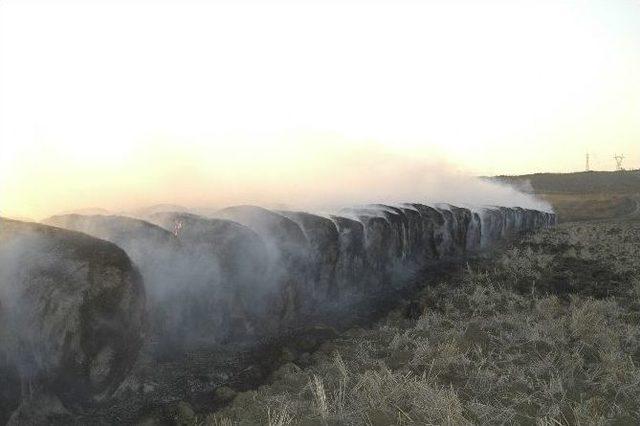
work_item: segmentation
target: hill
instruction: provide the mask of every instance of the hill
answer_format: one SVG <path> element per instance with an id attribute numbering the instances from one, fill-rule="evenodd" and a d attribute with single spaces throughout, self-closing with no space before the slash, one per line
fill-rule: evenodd
<path id="1" fill-rule="evenodd" d="M 599 219 L 618 218 L 638 214 L 640 203 L 640 170 L 631 170 L 627 171 L 597 171 L 570 173 L 542 173 L 513 176 L 498 176 L 487 179 L 511 185 L 525 192 L 535 194 L 552 204 L 561 222 L 566 222 Z"/>
<path id="2" fill-rule="evenodd" d="M 543 193 L 599 194 L 597 193 L 635 194 L 640 192 L 640 170 L 629 170 L 627 171 L 596 171 L 569 173 L 541 173 L 513 176 L 496 176 L 491 179 L 519 187 L 528 192 Z"/>

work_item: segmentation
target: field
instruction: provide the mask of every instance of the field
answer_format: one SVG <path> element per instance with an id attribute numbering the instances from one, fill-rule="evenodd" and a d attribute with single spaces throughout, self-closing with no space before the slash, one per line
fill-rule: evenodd
<path id="1" fill-rule="evenodd" d="M 367 328 L 354 327 L 326 341 L 313 354 L 283 347 L 288 357 L 259 389 L 237 392 L 230 387 L 220 389 L 212 399 L 225 400 L 228 405 L 212 413 L 195 413 L 184 403 L 167 415 L 180 424 L 234 425 L 441 424 L 636 424 L 640 423 L 640 246 L 640 221 L 630 220 L 567 223 L 526 237 L 470 260 L 463 270 L 438 283 L 424 287 L 415 296 Z"/>
<path id="2" fill-rule="evenodd" d="M 597 194 L 579 194 L 547 193 L 549 194 L 538 194 L 553 206 L 561 222 L 570 222 L 597 219 L 622 218 L 637 213 L 640 199 L 637 194 L 607 194 L 603 193 Z"/>
<path id="3" fill-rule="evenodd" d="M 636 194 L 640 189 L 640 170 L 624 170 L 622 171 L 597 171 L 566 173 L 541 173 L 513 176 L 498 176 L 492 179 L 539 193 L 558 193 L 591 194 L 601 193 L 610 194 Z"/>
<path id="4" fill-rule="evenodd" d="M 636 214 L 640 205 L 640 171 L 635 170 L 608 172 L 544 173 L 515 176 L 499 176 L 491 179 L 514 186 L 526 192 L 533 193 L 549 202 L 554 208 L 561 222 L 583 221 L 593 219 L 620 218 Z"/>

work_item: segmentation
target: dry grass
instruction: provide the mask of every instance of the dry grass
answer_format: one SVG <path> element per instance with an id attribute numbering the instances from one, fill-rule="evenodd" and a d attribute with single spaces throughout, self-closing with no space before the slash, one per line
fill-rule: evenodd
<path id="1" fill-rule="evenodd" d="M 538 195 L 550 203 L 554 208 L 558 215 L 559 220 L 562 222 L 591 220 L 595 219 L 618 218 L 633 213 L 636 209 L 636 201 L 638 198 L 637 189 L 633 192 L 629 193 L 617 193 L 613 192 L 601 193 L 539 193 Z"/>
<path id="2" fill-rule="evenodd" d="M 275 373 L 270 384 L 238 395 L 231 405 L 205 419 L 206 424 L 223 425 L 325 425 L 348 424 L 368 425 L 453 424 L 640 424 L 640 223 L 566 225 L 534 234 L 490 264 L 467 269 L 463 280 L 424 289 L 418 299 L 425 312 L 418 320 L 408 320 L 400 309 L 368 330 L 352 329 L 314 354 L 312 365 L 304 369 L 289 363 Z"/>

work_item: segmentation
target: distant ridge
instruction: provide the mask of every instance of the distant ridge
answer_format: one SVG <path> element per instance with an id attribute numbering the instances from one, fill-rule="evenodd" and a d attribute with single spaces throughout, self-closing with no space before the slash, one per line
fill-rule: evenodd
<path id="1" fill-rule="evenodd" d="M 566 173 L 540 173 L 510 176 L 506 175 L 483 178 L 491 181 L 508 184 L 523 192 L 534 194 L 552 204 L 561 222 L 616 218 L 640 217 L 640 169 L 619 171 L 597 171 Z"/>
<path id="2" fill-rule="evenodd" d="M 597 171 L 566 173 L 540 173 L 510 176 L 502 175 L 489 178 L 491 180 L 509 184 L 517 187 L 526 192 L 539 193 L 570 193 L 574 194 L 581 193 L 589 194 L 598 193 L 606 193 L 627 194 L 640 192 L 640 169 L 623 171 Z"/>

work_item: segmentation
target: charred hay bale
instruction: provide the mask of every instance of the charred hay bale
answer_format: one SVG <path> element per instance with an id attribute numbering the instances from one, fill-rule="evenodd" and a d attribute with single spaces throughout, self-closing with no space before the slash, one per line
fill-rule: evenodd
<path id="1" fill-rule="evenodd" d="M 393 274 L 401 278 L 421 267 L 430 255 L 429 247 L 432 237 L 432 223 L 425 228 L 426 224 L 421 215 L 415 208 L 408 205 L 402 205 L 396 206 L 377 204 L 372 207 L 381 210 L 385 217 L 390 223 L 393 233 L 395 245 L 395 258 L 392 264 Z"/>
<path id="2" fill-rule="evenodd" d="M 377 204 L 366 207 L 382 215 L 388 221 L 391 231 L 392 251 L 393 255 L 392 259 L 394 263 L 392 266 L 397 267 L 401 265 L 408 258 L 408 220 L 402 211 L 402 210 L 386 205 L 380 204 Z"/>
<path id="3" fill-rule="evenodd" d="M 144 253 L 159 246 L 178 246 L 177 241 L 171 233 L 160 227 L 139 219 L 125 216 L 111 215 L 90 215 L 69 214 L 52 216 L 42 222 L 46 224 L 80 232 L 115 243 L 127 251 L 128 255 L 140 266 L 142 261 L 150 261 Z"/>
<path id="4" fill-rule="evenodd" d="M 406 219 L 407 228 L 406 229 L 406 245 L 407 259 L 410 264 L 422 264 L 427 257 L 429 240 L 432 236 L 432 232 L 429 234 L 429 228 L 425 229 L 425 224 L 421 215 L 416 208 L 407 205 L 394 207 L 400 210 Z"/>
<path id="5" fill-rule="evenodd" d="M 503 228 L 501 233 L 501 237 L 504 238 L 513 235 L 517 232 L 516 229 L 516 217 L 517 213 L 513 208 L 505 207 L 499 207 L 499 209 L 502 214 L 504 218 L 503 224 Z"/>
<path id="6" fill-rule="evenodd" d="M 505 227 L 505 223 L 506 219 L 504 213 L 498 208 L 487 207 L 479 210 L 478 214 L 479 214 L 481 221 L 481 247 L 485 248 L 490 246 L 502 238 L 503 238 L 503 230 Z"/>
<path id="7" fill-rule="evenodd" d="M 522 208 L 518 207 L 514 207 L 513 209 L 514 213 L 514 233 L 519 233 L 525 231 L 525 210 Z"/>
<path id="8" fill-rule="evenodd" d="M 3 309 L 2 300 L 0 300 L 0 382 L 3 384 L 0 387 L 0 424 L 5 424 L 14 410 L 20 405 L 22 398 L 22 382 L 20 373 L 17 364 L 14 360 L 7 357 L 8 349 L 5 348 L 13 337 L 10 334 L 11 330 L 7 326 L 9 323 L 10 318 L 7 317 L 8 313 Z"/>
<path id="9" fill-rule="evenodd" d="M 78 233 L 38 224 L 0 219 L 0 372 L 9 376 L 0 378 L 3 387 L 15 385 L 17 376 L 23 391 L 39 388 L 54 394 L 67 405 L 88 404 L 102 401 L 109 397 L 131 368 L 138 354 L 143 338 L 145 296 L 141 277 L 124 251 L 111 243 Z M 4 388 L 3 395 L 21 390 Z"/>
<path id="10" fill-rule="evenodd" d="M 530 231 L 533 225 L 531 211 L 525 208 L 521 209 L 522 213 L 522 220 L 520 230 L 520 232 L 525 232 Z"/>
<path id="11" fill-rule="evenodd" d="M 481 248 L 482 242 L 482 237 L 484 230 L 481 216 L 482 210 L 472 212 L 472 217 L 468 227 L 466 239 L 466 251 L 469 252 L 475 251 Z"/>
<path id="12" fill-rule="evenodd" d="M 447 233 L 446 224 L 443 216 L 439 211 L 432 207 L 423 204 L 413 203 L 409 205 L 416 209 L 420 215 L 422 224 L 422 244 L 424 248 L 424 254 L 427 259 L 434 259 L 443 256 L 446 251 L 444 247 Z"/>
<path id="13" fill-rule="evenodd" d="M 456 254 L 460 255 L 466 252 L 467 233 L 469 229 L 469 226 L 472 220 L 472 212 L 468 209 L 449 205 L 449 208 L 454 217 L 455 228 L 454 237 L 454 245 L 456 248 Z"/>
<path id="14" fill-rule="evenodd" d="M 371 268 L 370 282 L 373 283 L 374 288 L 378 288 L 387 287 L 391 280 L 391 268 L 394 252 L 394 248 L 393 243 L 394 239 L 392 227 L 386 219 L 381 217 L 363 215 L 358 218 L 363 222 L 365 230 L 365 249 L 367 256 L 367 263 Z"/>
<path id="15" fill-rule="evenodd" d="M 138 268 L 143 276 L 148 302 L 152 306 L 161 300 L 173 297 L 175 293 L 181 291 L 183 278 L 179 276 L 177 266 L 175 262 L 180 256 L 182 247 L 174 234 L 161 227 L 143 220 L 130 217 L 111 215 L 88 215 L 71 214 L 54 216 L 42 221 L 46 224 L 84 233 L 114 243 L 124 250 Z"/>
<path id="16" fill-rule="evenodd" d="M 365 245 L 365 234 L 364 225 L 359 221 L 345 217 L 332 215 L 331 218 L 336 225 L 339 237 L 339 251 L 336 268 L 336 276 L 338 291 L 341 296 L 352 294 L 364 294 L 366 288 L 363 278 L 367 269 Z"/>
<path id="17" fill-rule="evenodd" d="M 394 230 L 396 244 L 398 245 L 396 258 L 398 259 L 398 263 L 404 268 L 419 265 L 423 263 L 428 250 L 429 238 L 432 237 L 432 231 L 433 225 L 426 222 L 419 211 L 413 206 L 409 204 L 395 206 L 379 204 L 374 206 L 382 210 L 392 226 Z"/>
<path id="18" fill-rule="evenodd" d="M 340 214 L 351 216 L 363 224 L 364 232 L 364 244 L 366 259 L 368 270 L 364 279 L 366 283 L 366 292 L 369 293 L 375 292 L 389 285 L 392 277 L 392 264 L 397 253 L 397 248 L 395 244 L 394 230 L 386 217 L 381 212 L 374 210 L 365 208 L 343 209 Z"/>
<path id="19" fill-rule="evenodd" d="M 219 303 L 213 303 L 212 299 L 220 298 L 217 286 L 218 270 L 216 263 L 188 252 L 180 243 L 175 235 L 167 229 L 140 219 L 121 216 L 88 216 L 73 214 L 54 216 L 44 221 L 48 224 L 81 232 L 115 243 L 127 253 L 139 269 L 144 279 L 151 330 L 151 342 L 154 350 L 164 353 L 174 352 L 181 348 L 190 346 L 197 341 L 207 337 L 213 340 L 218 332 L 221 324 Z"/>
<path id="20" fill-rule="evenodd" d="M 460 245 L 457 244 L 459 238 L 457 238 L 458 234 L 458 224 L 455 216 L 448 206 L 440 206 L 442 205 L 436 207 L 437 211 L 442 215 L 444 222 L 443 233 L 442 231 L 443 241 L 438 251 L 444 256 L 452 256 L 461 255 L 461 250 Z"/>
<path id="21" fill-rule="evenodd" d="M 265 275 L 268 271 L 268 252 L 263 240 L 252 230 L 238 223 L 228 220 L 207 218 L 187 213 L 157 213 L 150 216 L 149 220 L 158 225 L 171 230 L 182 245 L 180 257 L 174 264 L 185 284 L 183 294 L 179 296 L 184 306 L 184 312 L 179 319 L 181 325 L 177 330 L 184 336 L 190 336 L 192 343 L 209 343 L 263 331 L 268 303 L 272 289 Z"/>
<path id="22" fill-rule="evenodd" d="M 213 216 L 237 222 L 255 231 L 264 240 L 269 256 L 269 280 L 274 286 L 279 295 L 277 302 L 272 304 L 274 318 L 279 321 L 290 322 L 304 313 L 311 313 L 317 306 L 314 299 L 314 287 L 310 276 L 311 252 L 309 242 L 299 225 L 292 220 L 278 213 L 257 206 L 234 206 L 217 211 Z"/>
<path id="23" fill-rule="evenodd" d="M 541 222 L 540 221 L 541 216 L 541 212 L 531 209 L 527 209 L 528 219 L 528 225 L 529 231 L 532 231 L 542 226 Z"/>
<path id="24" fill-rule="evenodd" d="M 310 277 L 314 285 L 314 298 L 320 301 L 328 299 L 336 300 L 339 296 L 339 289 L 337 285 L 336 274 L 337 263 L 339 254 L 339 237 L 338 230 L 335 223 L 331 219 L 303 212 L 299 212 L 279 211 L 279 213 L 297 223 L 304 233 L 309 243 L 310 249 Z"/>
<path id="25" fill-rule="evenodd" d="M 554 216 L 556 216 L 552 213 L 546 212 L 540 212 L 541 220 L 541 227 L 549 227 L 554 225 Z"/>

